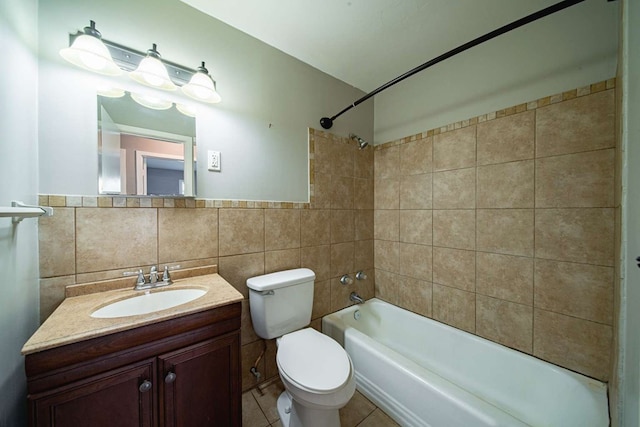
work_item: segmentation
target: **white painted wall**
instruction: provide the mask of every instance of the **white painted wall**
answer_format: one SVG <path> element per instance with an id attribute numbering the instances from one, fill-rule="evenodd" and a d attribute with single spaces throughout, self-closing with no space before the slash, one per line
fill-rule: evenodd
<path id="1" fill-rule="evenodd" d="M 0 77 L 0 206 L 9 206 L 12 200 L 21 200 L 27 203 L 37 203 L 37 59 L 36 52 L 37 0 L 3 0 L 0 4 L 0 42 L 5 70 Z M 12 226 L 10 218 L 0 218 L 0 356 L 0 427 L 26 426 L 26 382 L 23 359 L 20 353 L 21 348 L 39 324 L 38 252 L 37 245 L 37 219 L 26 219 L 16 227 Z"/>
<path id="2" fill-rule="evenodd" d="M 375 119 L 374 142 L 379 144 L 469 118 L 614 77 L 616 72 L 619 12 L 619 1 L 588 0 L 579 4 L 480 45 L 432 67 L 375 96 Z M 469 41 L 465 39 L 451 45 L 450 49 Z M 416 58 L 417 65 L 433 58 Z M 450 29 L 455 35 L 455 26 Z"/>
<path id="3" fill-rule="evenodd" d="M 621 52 L 622 82 L 622 148 L 623 152 L 622 233 L 622 281 L 620 287 L 620 312 L 618 340 L 620 344 L 618 366 L 618 406 L 611 409 L 617 412 L 614 416 L 622 427 L 638 427 L 640 423 L 640 270 L 635 260 L 640 254 L 640 77 L 640 7 L 636 0 L 624 0 L 622 18 L 622 47 Z"/>
<path id="4" fill-rule="evenodd" d="M 197 135 L 198 157 L 205 160 L 207 149 L 221 151 L 222 173 L 208 172 L 204 161 L 198 164 L 198 196 L 208 198 L 257 200 L 306 201 L 308 196 L 307 127 L 319 128 L 319 119 L 338 105 L 347 104 L 364 93 L 289 56 L 180 2 L 171 0 L 147 0 L 137 1 L 57 0 L 40 2 L 39 18 L 40 78 L 39 105 L 40 192 L 60 194 L 97 194 L 97 161 L 95 85 L 103 78 L 73 67 L 58 56 L 58 49 L 68 46 L 68 35 L 87 25 L 90 19 L 94 19 L 104 38 L 140 50 L 147 50 L 154 42 L 167 60 L 196 68 L 203 59 L 216 80 L 223 102 L 213 107 L 198 103 Z M 373 105 L 368 105 L 341 121 L 331 131 L 343 135 L 354 132 L 371 141 L 373 134 Z M 127 89 L 143 88 L 124 77 L 115 80 Z M 178 94 L 171 94 L 170 99 L 192 102 Z"/>

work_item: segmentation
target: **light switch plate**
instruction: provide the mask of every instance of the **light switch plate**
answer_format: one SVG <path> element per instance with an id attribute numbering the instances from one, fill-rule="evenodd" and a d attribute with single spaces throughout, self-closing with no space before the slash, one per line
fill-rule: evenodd
<path id="1" fill-rule="evenodd" d="M 207 160 L 208 170 L 211 171 L 220 171 L 221 169 L 221 152 L 217 151 L 208 150 Z"/>

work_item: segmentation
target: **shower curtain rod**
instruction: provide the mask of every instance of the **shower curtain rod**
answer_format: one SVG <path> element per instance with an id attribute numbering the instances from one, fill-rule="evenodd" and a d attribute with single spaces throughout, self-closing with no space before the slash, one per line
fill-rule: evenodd
<path id="1" fill-rule="evenodd" d="M 477 38 L 455 48 L 399 76 L 362 97 L 335 115 L 330 118 L 326 117 L 321 118 L 320 123 L 324 129 L 330 129 L 333 125 L 334 120 L 349 110 L 384 90 L 400 82 L 413 75 L 462 52 L 498 36 L 574 5 L 585 0 L 565 0 L 510 23 Z"/>

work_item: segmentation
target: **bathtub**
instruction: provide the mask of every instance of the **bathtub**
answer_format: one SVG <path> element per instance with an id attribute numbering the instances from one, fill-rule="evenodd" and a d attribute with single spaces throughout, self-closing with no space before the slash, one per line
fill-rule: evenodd
<path id="1" fill-rule="evenodd" d="M 364 304 L 352 306 L 324 317 L 322 321 L 322 331 L 336 340 L 346 349 L 354 364 L 358 390 L 403 426 L 462 427 L 507 426 L 557 426 L 568 427 L 609 426 L 606 384 L 602 383 L 484 339 L 402 309 L 377 299 L 371 299 Z"/>

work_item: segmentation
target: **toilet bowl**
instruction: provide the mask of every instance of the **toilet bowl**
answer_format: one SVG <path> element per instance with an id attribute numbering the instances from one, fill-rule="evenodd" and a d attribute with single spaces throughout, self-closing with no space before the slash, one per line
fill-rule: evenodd
<path id="1" fill-rule="evenodd" d="M 356 387 L 352 362 L 345 350 L 332 338 L 308 327 L 311 317 L 315 274 L 309 269 L 301 268 L 254 277 L 247 280 L 247 286 L 250 291 L 250 308 L 253 326 L 257 335 L 265 339 L 277 338 L 276 362 L 285 390 L 280 396 L 277 404 L 281 422 L 286 427 L 340 427 L 339 410 L 347 404 L 355 392 Z"/>
<path id="2" fill-rule="evenodd" d="M 333 339 L 311 328 L 307 328 L 283 336 L 279 339 L 276 360 L 281 379 L 285 387 L 285 391 L 278 400 L 278 411 L 283 425 L 290 427 L 335 427 L 340 425 L 338 410 L 346 405 L 355 392 L 356 385 L 351 359 L 341 346 Z"/>

